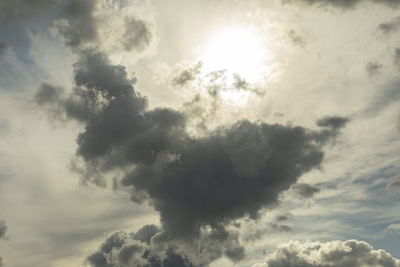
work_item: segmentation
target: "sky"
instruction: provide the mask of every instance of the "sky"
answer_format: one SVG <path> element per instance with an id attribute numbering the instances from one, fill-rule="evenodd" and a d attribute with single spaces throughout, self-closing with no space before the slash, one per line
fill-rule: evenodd
<path id="1" fill-rule="evenodd" d="M 400 267 L 400 10 L 400 1 L 395 0 L 74 0 L 0 0 L 0 267 L 42 266 L 47 267 L 228 267 Z"/>

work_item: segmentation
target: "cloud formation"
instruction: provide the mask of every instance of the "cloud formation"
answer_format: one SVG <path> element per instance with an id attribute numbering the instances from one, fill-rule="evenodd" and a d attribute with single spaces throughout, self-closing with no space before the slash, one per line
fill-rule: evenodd
<path id="1" fill-rule="evenodd" d="M 164 267 L 173 267 L 208 266 L 208 264 L 224 255 L 230 258 L 234 261 L 239 260 L 243 257 L 243 248 L 238 245 L 237 237 L 230 235 L 226 232 L 214 231 L 203 233 L 201 237 L 195 241 L 182 243 L 182 241 L 172 240 L 167 241 L 162 238 L 161 229 L 153 225 L 146 225 L 137 232 L 133 233 L 118 232 L 113 234 L 103 243 L 98 251 L 87 257 L 87 262 L 94 267 L 114 267 L 135 266 Z"/>
<path id="2" fill-rule="evenodd" d="M 382 23 L 378 26 L 378 29 L 385 34 L 390 34 L 398 31 L 398 30 L 400 26 L 400 17 L 397 17 L 388 22 Z"/>
<path id="3" fill-rule="evenodd" d="M 0 220 L 0 239 L 5 238 L 7 230 L 8 230 L 8 228 L 5 220 Z"/>
<path id="4" fill-rule="evenodd" d="M 296 195 L 302 198 L 312 198 L 316 193 L 320 192 L 320 189 L 311 185 L 304 183 L 297 183 L 292 186 L 291 189 Z"/>
<path id="5" fill-rule="evenodd" d="M 297 241 L 292 241 L 277 248 L 275 252 L 268 256 L 265 262 L 253 265 L 253 267 L 334 267 L 338 266 L 349 267 L 400 267 L 400 261 L 392 256 L 388 253 L 382 250 L 375 250 L 367 243 L 363 241 L 351 240 L 343 242 L 339 241 L 335 241 L 323 243 L 319 242 L 311 242 L 301 243 Z"/>
<path id="6" fill-rule="evenodd" d="M 400 176 L 394 176 L 388 181 L 387 186 L 387 190 L 391 192 L 398 193 L 400 193 Z"/>
<path id="7" fill-rule="evenodd" d="M 302 3 L 310 5 L 324 6 L 328 6 L 339 7 L 345 9 L 352 8 L 359 4 L 364 3 L 371 3 L 382 4 L 391 7 L 397 7 L 400 5 L 399 1 L 395 0 L 282 0 L 284 4 L 285 3 L 296 3 L 294 2 Z"/>

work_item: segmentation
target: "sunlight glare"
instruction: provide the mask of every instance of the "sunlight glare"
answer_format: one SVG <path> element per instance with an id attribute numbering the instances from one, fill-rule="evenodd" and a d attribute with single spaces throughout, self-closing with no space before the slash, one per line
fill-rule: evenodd
<path id="1" fill-rule="evenodd" d="M 222 70 L 227 70 L 228 74 L 238 73 L 238 74 L 249 82 L 256 82 L 262 80 L 264 68 L 263 64 L 267 54 L 266 49 L 263 48 L 261 41 L 252 29 L 239 27 L 221 31 L 219 31 L 211 37 L 202 54 L 202 60 L 204 64 L 204 70 L 207 72 Z"/>

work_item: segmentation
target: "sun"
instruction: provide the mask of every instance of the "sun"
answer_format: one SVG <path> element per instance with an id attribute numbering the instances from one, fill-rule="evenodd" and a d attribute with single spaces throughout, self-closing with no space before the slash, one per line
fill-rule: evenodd
<path id="1" fill-rule="evenodd" d="M 248 82 L 257 82 L 261 80 L 265 71 L 264 63 L 268 57 L 268 52 L 262 44 L 262 40 L 253 29 L 242 27 L 233 27 L 217 31 L 212 34 L 207 42 L 204 46 L 201 52 L 201 59 L 203 63 L 203 69 L 205 72 L 209 72 L 221 70 L 226 70 L 228 75 L 238 74 Z"/>

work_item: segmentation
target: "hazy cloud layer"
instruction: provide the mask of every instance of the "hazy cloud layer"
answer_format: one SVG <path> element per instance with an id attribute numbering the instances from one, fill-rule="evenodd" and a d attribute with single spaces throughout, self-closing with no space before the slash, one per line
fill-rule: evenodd
<path id="1" fill-rule="evenodd" d="M 387 188 L 388 191 L 396 193 L 400 193 L 400 176 L 394 176 L 388 181 Z"/>
<path id="2" fill-rule="evenodd" d="M 349 267 L 396 267 L 400 266 L 400 260 L 393 257 L 388 253 L 383 250 L 374 250 L 367 242 L 353 240 L 343 242 L 339 241 L 334 241 L 325 243 L 317 242 L 311 242 L 301 243 L 297 241 L 292 241 L 277 248 L 275 252 L 268 256 L 265 263 L 257 264 L 253 265 L 253 267 L 334 267 L 338 266 Z"/>
<path id="3" fill-rule="evenodd" d="M 326 6 L 328 5 L 342 8 L 346 9 L 347 8 L 351 8 L 359 4 L 364 3 L 373 3 L 382 4 L 386 5 L 390 7 L 398 7 L 400 3 L 396 0 L 281 0 L 285 3 L 293 3 L 297 2 L 302 3 L 313 5 L 322 6 Z"/>

